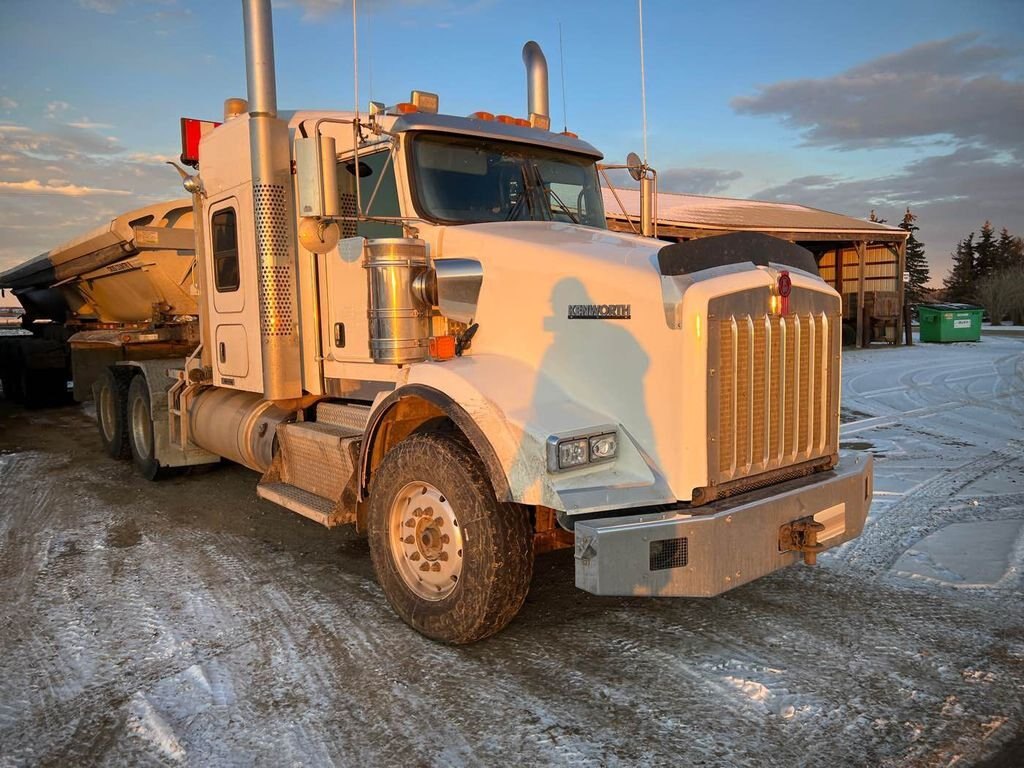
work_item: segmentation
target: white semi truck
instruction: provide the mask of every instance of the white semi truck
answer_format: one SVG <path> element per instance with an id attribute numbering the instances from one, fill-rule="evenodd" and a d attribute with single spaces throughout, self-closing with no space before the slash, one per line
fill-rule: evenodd
<path id="1" fill-rule="evenodd" d="M 195 314 L 176 317 L 177 338 L 196 336 L 188 356 L 123 354 L 93 377 L 101 439 L 111 456 L 128 457 L 151 480 L 178 467 L 229 459 L 261 472 L 256 494 L 329 527 L 349 523 L 368 535 L 374 570 L 391 605 L 406 623 L 434 639 L 460 644 L 488 637 L 511 621 L 527 596 L 535 551 L 574 546 L 577 587 L 601 595 L 713 596 L 838 545 L 861 533 L 872 494 L 870 455 L 839 451 L 840 299 L 820 278 L 812 254 L 786 241 L 744 232 L 677 244 L 607 231 L 598 177 L 599 151 L 573 134 L 549 131 L 546 65 L 536 44 L 527 44 L 528 118 L 442 115 L 435 95 L 414 91 L 409 103 L 374 105 L 368 113 L 277 110 L 269 0 L 245 0 L 248 101 L 227 100 L 224 123 L 200 131 L 190 124 L 183 159 L 199 167 L 196 176 L 181 172 L 193 203 Z M 95 345 L 86 334 L 76 347 L 84 362 Z"/>

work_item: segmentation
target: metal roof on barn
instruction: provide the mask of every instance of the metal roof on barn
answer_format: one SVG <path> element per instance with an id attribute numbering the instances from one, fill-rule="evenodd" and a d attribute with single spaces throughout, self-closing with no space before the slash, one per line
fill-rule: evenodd
<path id="1" fill-rule="evenodd" d="M 897 242 L 906 239 L 907 233 L 900 228 L 796 204 L 662 192 L 657 194 L 657 216 L 659 228 L 668 227 L 698 232 L 753 231 L 772 233 L 792 233 L 796 235 L 832 235 L 827 239 L 841 239 Z M 639 222 L 640 196 L 636 189 L 602 187 L 606 216 L 626 224 L 627 218 Z"/>

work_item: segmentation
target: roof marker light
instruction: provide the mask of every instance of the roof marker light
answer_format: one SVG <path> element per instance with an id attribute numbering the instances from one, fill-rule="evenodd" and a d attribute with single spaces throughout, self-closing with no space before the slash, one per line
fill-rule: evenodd
<path id="1" fill-rule="evenodd" d="M 489 121 L 494 121 L 496 117 L 492 113 L 484 111 L 477 111 L 468 116 L 471 118 Z"/>

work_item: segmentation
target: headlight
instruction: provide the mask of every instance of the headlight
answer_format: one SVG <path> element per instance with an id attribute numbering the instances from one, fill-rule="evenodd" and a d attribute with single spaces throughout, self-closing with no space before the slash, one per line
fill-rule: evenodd
<path id="1" fill-rule="evenodd" d="M 576 468 L 595 463 L 610 461 L 617 456 L 618 436 L 611 426 L 591 430 L 577 431 L 567 435 L 556 435 L 548 438 L 547 462 L 549 471 L 554 472 Z"/>
<path id="2" fill-rule="evenodd" d="M 588 444 L 588 440 L 584 438 L 582 439 L 574 439 L 563 441 L 558 444 L 558 465 L 560 469 L 566 469 L 588 463 L 589 459 Z"/>

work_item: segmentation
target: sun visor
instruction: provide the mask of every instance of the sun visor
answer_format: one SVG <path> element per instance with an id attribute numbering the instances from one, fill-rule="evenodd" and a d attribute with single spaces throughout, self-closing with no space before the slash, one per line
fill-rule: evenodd
<path id="1" fill-rule="evenodd" d="M 658 251 L 658 261 L 661 274 L 667 276 L 683 275 L 725 265 L 747 262 L 762 266 L 772 263 L 790 267 L 818 276 L 817 262 L 810 251 L 786 240 L 755 232 L 737 232 L 666 245 Z"/>

